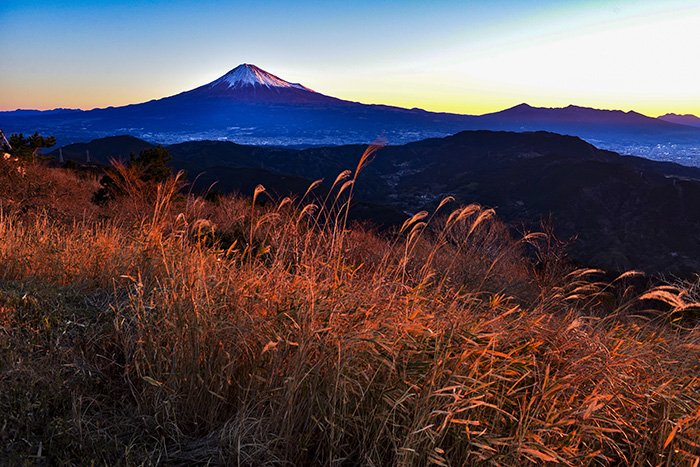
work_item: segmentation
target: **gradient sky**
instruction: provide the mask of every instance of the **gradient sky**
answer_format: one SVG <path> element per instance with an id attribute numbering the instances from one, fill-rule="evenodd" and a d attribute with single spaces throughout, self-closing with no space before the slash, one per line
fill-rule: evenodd
<path id="1" fill-rule="evenodd" d="M 654 116 L 668 112 L 700 114 L 700 2 L 684 0 L 468 1 L 274 1 L 262 2 L 154 0 L 123 1 L 3 0 L 0 4 L 0 109 L 73 107 L 88 108 L 135 103 L 178 93 L 212 81 L 240 63 L 252 63 L 289 81 L 298 82 L 325 94 L 352 100 L 463 113 L 486 113 L 524 102 L 539 106 L 564 106 L 569 104 L 637 111 Z"/>

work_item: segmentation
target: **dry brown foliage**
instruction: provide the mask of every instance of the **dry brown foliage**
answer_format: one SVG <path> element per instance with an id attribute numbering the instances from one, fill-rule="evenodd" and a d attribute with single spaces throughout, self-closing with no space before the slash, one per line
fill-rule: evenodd
<path id="1" fill-rule="evenodd" d="M 0 458 L 12 462 L 157 464 L 330 465 L 521 465 L 531 463 L 573 465 L 697 465 L 700 452 L 700 330 L 693 321 L 698 305 L 692 287 L 660 287 L 644 293 L 629 285 L 638 275 L 631 272 L 612 282 L 601 281 L 597 271 L 583 270 L 543 276 L 522 253 L 523 246 L 546 241 L 540 234 L 513 240 L 492 211 L 473 204 L 445 214 L 416 213 L 395 236 L 384 237 L 347 224 L 347 211 L 356 173 L 340 174 L 332 199 L 318 205 L 288 199 L 262 207 L 247 199 L 225 198 L 215 204 L 178 192 L 178 179 L 157 187 L 154 200 L 130 196 L 94 214 L 87 199 L 76 196 L 72 209 L 82 205 L 87 214 L 57 217 L 47 213 L 29 216 L 17 209 L 0 215 L 0 440 Z"/>

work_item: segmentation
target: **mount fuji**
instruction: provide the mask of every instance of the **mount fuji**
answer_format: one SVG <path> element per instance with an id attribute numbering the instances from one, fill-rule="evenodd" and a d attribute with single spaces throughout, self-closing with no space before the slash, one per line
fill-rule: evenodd
<path id="1" fill-rule="evenodd" d="M 179 94 L 138 104 L 89 110 L 58 109 L 50 111 L 25 111 L 0 112 L 0 126 L 7 132 L 40 132 L 55 135 L 61 144 L 85 141 L 96 138 L 122 134 L 135 136 L 152 142 L 168 144 L 194 140 L 227 140 L 245 144 L 283 146 L 310 146 L 367 143 L 381 136 L 391 144 L 400 144 L 433 137 L 443 137 L 465 130 L 551 131 L 580 137 L 602 148 L 659 159 L 671 159 L 691 165 L 700 165 L 700 128 L 645 116 L 635 112 L 610 111 L 573 106 L 562 108 L 539 108 L 524 104 L 499 112 L 479 116 L 429 112 L 424 110 L 354 102 L 325 95 L 299 84 L 287 81 L 251 64 L 241 64 L 212 82 Z M 671 148 L 673 152 L 663 152 L 665 147 Z M 678 155 L 690 155 L 679 160 Z"/>
<path id="2" fill-rule="evenodd" d="M 54 134 L 62 144 L 119 134 L 126 134 L 160 143 L 173 143 L 191 140 L 229 140 L 248 144 L 271 145 L 320 145 L 370 142 L 381 136 L 394 143 L 423 139 L 427 137 L 448 135 L 464 129 L 468 116 L 432 113 L 420 110 L 358 103 L 335 98 L 314 91 L 300 84 L 286 81 L 251 64 L 242 64 L 210 83 L 176 95 L 138 104 L 81 111 L 76 110 L 39 112 L 0 112 L 0 123 L 5 131 L 36 131 Z"/>

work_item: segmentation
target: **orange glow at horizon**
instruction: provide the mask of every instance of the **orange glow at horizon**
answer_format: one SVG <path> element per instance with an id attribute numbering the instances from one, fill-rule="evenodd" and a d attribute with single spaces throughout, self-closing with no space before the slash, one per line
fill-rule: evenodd
<path id="1" fill-rule="evenodd" d="M 67 56 L 47 52 L 48 65 L 27 64 L 28 53 L 19 54 L 24 41 L 37 40 L 42 49 L 53 45 L 28 34 L 7 50 L 0 80 L 0 109 L 94 108 L 132 104 L 173 95 L 210 82 L 245 60 L 289 81 L 299 82 L 324 94 L 352 101 L 464 114 L 480 114 L 498 111 L 524 102 L 537 107 L 564 107 L 570 104 L 605 109 L 633 110 L 651 116 L 672 113 L 700 115 L 700 60 L 693 58 L 694 46 L 700 43 L 700 5 L 689 0 L 668 0 L 664 2 L 583 0 L 568 4 L 551 2 L 539 9 L 509 0 L 502 0 L 504 8 L 440 4 L 429 8 L 414 4 L 401 11 L 386 6 L 380 15 L 366 20 L 383 26 L 379 40 L 364 36 L 353 24 L 319 22 L 300 32 L 298 43 L 281 43 L 274 33 L 284 27 L 270 20 L 264 41 L 253 35 L 208 43 L 211 53 L 204 55 L 199 43 L 173 22 L 164 30 L 143 29 L 155 33 L 151 41 L 109 30 L 111 17 L 98 24 L 85 26 L 90 34 L 76 33 L 65 25 L 53 31 L 57 44 L 65 33 L 74 48 Z M 212 26 L 211 10 L 200 9 L 196 14 L 186 9 L 187 24 L 199 21 L 230 34 L 230 20 Z M 102 52 L 89 38 L 110 43 L 115 57 Z M 177 54 L 160 58 L 159 53 L 177 44 Z M 385 15 L 401 15 L 401 21 L 386 25 Z M 5 42 L 24 31 L 0 32 Z M 406 37 L 404 25 L 412 24 L 415 37 Z M 55 23 L 67 21 L 77 13 L 71 11 Z M 112 14 L 132 18 L 130 9 Z M 335 37 L 333 48 L 319 40 Z M 293 13 L 274 10 L 268 14 L 287 16 Z M 260 9 L 249 13 L 251 18 L 261 17 Z M 180 34 L 166 41 L 165 34 Z M 354 15 L 363 18 L 361 7 Z M 249 41 L 230 51 L 240 41 Z M 134 65 L 127 67 L 133 55 Z M 93 14 L 88 7 L 83 14 Z"/>

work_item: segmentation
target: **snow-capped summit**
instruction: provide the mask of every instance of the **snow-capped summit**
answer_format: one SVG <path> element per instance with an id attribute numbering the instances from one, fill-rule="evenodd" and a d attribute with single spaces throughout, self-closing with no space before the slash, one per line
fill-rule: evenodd
<path id="1" fill-rule="evenodd" d="M 264 104 L 262 103 L 325 105 L 338 100 L 316 92 L 300 84 L 287 81 L 252 64 L 241 64 L 216 80 L 175 97 L 188 100 L 188 105 L 192 105 L 192 99 L 197 100 L 201 103 L 205 102 L 210 106 L 215 99 L 228 108 L 233 102 L 249 104 Z"/>
<path id="2" fill-rule="evenodd" d="M 273 88 L 293 88 L 311 91 L 311 90 L 298 83 L 291 83 L 263 70 L 252 64 L 241 64 L 230 71 L 220 78 L 209 84 L 209 88 L 225 85 L 229 88 L 239 88 L 247 86 Z"/>

